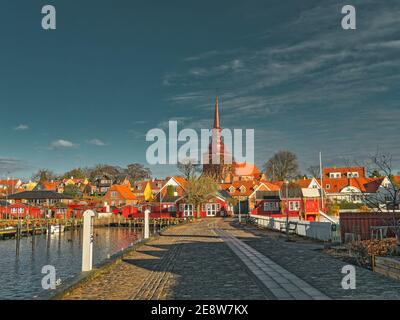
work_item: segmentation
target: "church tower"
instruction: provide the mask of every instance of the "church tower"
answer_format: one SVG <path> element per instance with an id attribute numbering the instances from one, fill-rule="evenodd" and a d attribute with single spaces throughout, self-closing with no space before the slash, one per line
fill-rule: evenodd
<path id="1" fill-rule="evenodd" d="M 225 148 L 222 135 L 222 130 L 220 125 L 219 104 L 218 95 L 216 99 L 214 115 L 214 123 L 212 131 L 212 136 L 211 141 L 209 145 L 208 152 L 204 155 L 203 174 L 211 177 L 217 182 L 223 182 L 227 176 L 231 173 L 232 169 L 232 156 Z"/>

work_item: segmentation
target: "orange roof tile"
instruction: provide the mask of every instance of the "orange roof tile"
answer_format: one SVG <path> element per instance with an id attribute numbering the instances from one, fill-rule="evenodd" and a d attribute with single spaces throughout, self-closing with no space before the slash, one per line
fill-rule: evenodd
<path id="1" fill-rule="evenodd" d="M 135 200 L 136 198 L 136 197 L 132 192 L 128 186 L 124 185 L 112 185 L 109 191 L 114 191 L 118 192 L 121 197 L 127 200 Z"/>
<path id="2" fill-rule="evenodd" d="M 235 162 L 233 163 L 234 175 L 243 176 L 252 176 L 256 177 L 261 175 L 261 173 L 259 169 L 257 168 L 255 164 L 252 164 L 244 162 Z"/>

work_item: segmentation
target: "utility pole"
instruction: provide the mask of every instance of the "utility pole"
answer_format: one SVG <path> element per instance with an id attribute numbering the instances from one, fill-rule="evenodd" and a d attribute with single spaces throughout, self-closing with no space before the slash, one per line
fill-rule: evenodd
<path id="1" fill-rule="evenodd" d="M 324 200 L 324 195 L 323 178 L 322 160 L 322 153 L 321 150 L 319 154 L 320 166 L 320 172 L 321 190 L 321 208 L 323 212 L 325 212 L 324 209 L 325 209 Z"/>
<path id="2" fill-rule="evenodd" d="M 241 223 L 241 206 L 240 195 L 239 197 L 239 204 L 238 202 L 239 206 L 239 210 L 238 219 L 239 223 Z"/>
<path id="3" fill-rule="evenodd" d="M 288 191 L 288 187 L 289 181 L 287 180 L 285 180 L 286 192 L 286 234 L 287 240 L 289 237 L 289 208 Z"/>

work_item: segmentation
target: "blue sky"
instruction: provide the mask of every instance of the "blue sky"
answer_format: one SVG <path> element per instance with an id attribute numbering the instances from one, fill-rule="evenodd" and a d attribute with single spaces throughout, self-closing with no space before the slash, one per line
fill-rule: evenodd
<path id="1" fill-rule="evenodd" d="M 180 128 L 211 128 L 215 95 L 220 95 L 221 123 L 224 128 L 255 128 L 256 164 L 260 166 L 278 150 L 287 149 L 297 153 L 302 169 L 318 163 L 318 151 L 322 150 L 326 165 L 340 165 L 365 158 L 378 149 L 392 153 L 399 169 L 400 79 L 400 2 L 392 0 L 332 1 L 277 1 L 273 0 L 225 1 L 170 1 L 86 0 L 78 2 L 56 0 L 42 1 L 2 0 L 0 6 L 0 38 L 2 42 L 0 57 L 0 176 L 10 175 L 28 177 L 39 168 L 50 168 L 58 173 L 79 166 L 107 163 L 123 166 L 135 162 L 146 164 L 145 153 L 150 143 L 145 141 L 145 133 L 152 128 L 163 127 L 168 120 L 178 120 Z M 57 31 L 44 31 L 41 27 L 41 7 L 50 3 L 57 8 Z M 357 8 L 357 30 L 346 31 L 341 28 L 341 7 L 350 3 Z M 155 176 L 164 176 L 175 172 L 174 166 L 150 166 Z"/>

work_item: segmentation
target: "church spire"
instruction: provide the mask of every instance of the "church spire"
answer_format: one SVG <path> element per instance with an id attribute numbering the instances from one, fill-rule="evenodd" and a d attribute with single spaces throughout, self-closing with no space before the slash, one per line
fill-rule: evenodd
<path id="1" fill-rule="evenodd" d="M 214 119 L 214 127 L 212 128 L 216 129 L 220 129 L 219 111 L 218 95 L 216 98 L 215 110 Z"/>

